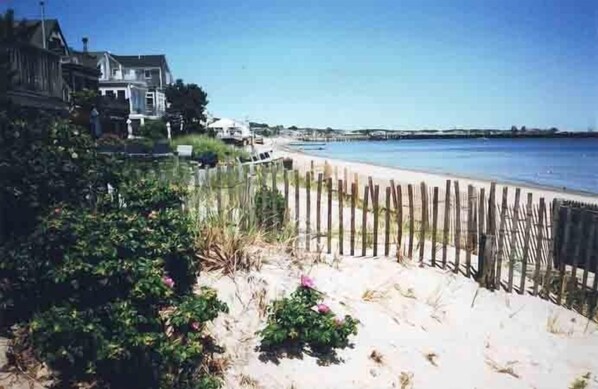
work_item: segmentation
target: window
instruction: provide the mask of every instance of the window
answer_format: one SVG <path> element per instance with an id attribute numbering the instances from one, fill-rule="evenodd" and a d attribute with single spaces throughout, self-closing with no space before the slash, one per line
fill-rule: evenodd
<path id="1" fill-rule="evenodd" d="M 113 90 L 107 90 L 105 93 L 105 95 L 110 97 L 113 98 L 115 97 L 115 94 Z"/>
<path id="2" fill-rule="evenodd" d="M 152 77 L 151 72 L 150 70 L 145 70 L 144 73 L 145 78 L 148 79 Z"/>
<path id="3" fill-rule="evenodd" d="M 113 68 L 111 69 L 112 75 L 112 76 L 116 76 L 118 71 L 118 68 Z"/>
<path id="4" fill-rule="evenodd" d="M 125 92 L 124 90 L 121 90 L 117 91 L 117 96 L 118 100 L 124 100 L 126 99 Z"/>
<path id="5" fill-rule="evenodd" d="M 147 105 L 148 109 L 153 108 L 154 104 L 154 97 L 153 93 L 146 93 L 146 107 Z"/>

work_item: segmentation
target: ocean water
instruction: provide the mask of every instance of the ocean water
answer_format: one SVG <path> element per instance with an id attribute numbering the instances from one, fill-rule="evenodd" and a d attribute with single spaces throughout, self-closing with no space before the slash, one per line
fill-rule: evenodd
<path id="1" fill-rule="evenodd" d="M 525 184 L 533 184 L 562 189 L 587 192 L 598 194 L 598 139 L 430 139 L 426 140 L 367 141 L 339 143 L 327 143 L 322 150 L 316 150 L 312 147 L 306 147 L 304 152 L 324 157 L 439 173 L 447 173 L 482 179 Z"/>

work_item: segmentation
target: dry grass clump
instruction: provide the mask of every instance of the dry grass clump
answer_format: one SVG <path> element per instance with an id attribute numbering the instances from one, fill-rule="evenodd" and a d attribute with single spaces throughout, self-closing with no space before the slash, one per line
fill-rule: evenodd
<path id="1" fill-rule="evenodd" d="M 226 274 L 232 274 L 239 270 L 249 270 L 254 269 L 259 270 L 261 267 L 261 257 L 253 254 L 250 249 L 259 239 L 259 232 L 251 231 L 243 231 L 236 226 L 217 223 L 207 223 L 200 228 L 196 241 L 196 255 L 200 262 L 202 268 L 209 271 L 214 270 L 219 270 Z"/>
<path id="2" fill-rule="evenodd" d="M 401 389 L 412 389 L 413 387 L 413 373 L 409 372 L 401 372 L 399 379 L 400 385 L 401 385 Z"/>
<path id="3" fill-rule="evenodd" d="M 362 294 L 362 299 L 363 301 L 372 302 L 379 301 L 384 299 L 388 296 L 388 292 L 383 290 L 365 289 L 367 290 Z"/>
<path id="4" fill-rule="evenodd" d="M 587 371 L 587 373 L 577 378 L 573 381 L 569 387 L 569 389 L 587 389 L 589 384 L 588 381 L 589 381 L 591 377 L 591 373 Z"/>
<path id="5" fill-rule="evenodd" d="M 376 350 L 373 350 L 369 356 L 369 358 L 378 364 L 383 364 L 383 357 L 381 353 Z"/>
<path id="6" fill-rule="evenodd" d="M 432 352 L 424 354 L 426 359 L 434 366 L 437 367 L 438 365 L 436 361 L 436 358 L 439 356 L 435 353 Z"/>
<path id="7" fill-rule="evenodd" d="M 516 361 L 510 361 L 504 366 L 499 365 L 498 363 L 493 360 L 489 358 L 486 359 L 486 364 L 490 367 L 497 373 L 506 374 L 510 375 L 515 378 L 520 378 L 520 376 L 514 371 L 512 366 L 518 362 Z"/>
<path id="8" fill-rule="evenodd" d="M 241 374 L 240 378 L 239 383 L 243 388 L 258 389 L 260 388 L 259 382 L 255 379 L 247 375 Z"/>

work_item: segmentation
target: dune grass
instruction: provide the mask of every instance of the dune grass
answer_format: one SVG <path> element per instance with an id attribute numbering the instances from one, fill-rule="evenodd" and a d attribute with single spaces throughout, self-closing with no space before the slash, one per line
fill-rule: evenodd
<path id="1" fill-rule="evenodd" d="M 247 152 L 239 148 L 225 144 L 222 140 L 203 135 L 192 134 L 173 138 L 170 145 L 175 148 L 179 145 L 191 145 L 193 148 L 193 155 L 194 157 L 211 152 L 218 156 L 218 160 L 224 162 L 231 161 L 238 157 L 244 156 L 248 156 Z"/>

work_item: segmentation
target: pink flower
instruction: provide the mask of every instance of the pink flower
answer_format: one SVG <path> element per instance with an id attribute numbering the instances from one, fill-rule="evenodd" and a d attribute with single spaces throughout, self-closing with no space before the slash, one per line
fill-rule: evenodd
<path id="1" fill-rule="evenodd" d="M 301 277 L 301 286 L 305 288 L 314 288 L 315 284 L 313 280 L 307 276 L 303 275 Z"/>
<path id="2" fill-rule="evenodd" d="M 199 331 L 200 327 L 199 323 L 194 321 L 195 322 L 192 322 L 190 326 L 191 326 L 191 328 L 195 331 Z"/>
<path id="3" fill-rule="evenodd" d="M 334 320 L 335 324 L 338 326 L 342 326 L 344 323 L 344 319 L 342 318 L 336 317 Z"/>
<path id="4" fill-rule="evenodd" d="M 325 314 L 330 312 L 330 308 L 325 304 L 317 304 L 317 309 L 319 313 Z"/>
<path id="5" fill-rule="evenodd" d="M 174 287 L 175 283 L 173 279 L 168 276 L 164 276 L 162 279 L 163 282 L 167 287 L 172 288 Z"/>
<path id="6" fill-rule="evenodd" d="M 54 211 L 55 214 L 60 214 L 61 212 L 61 208 L 55 208 Z"/>

